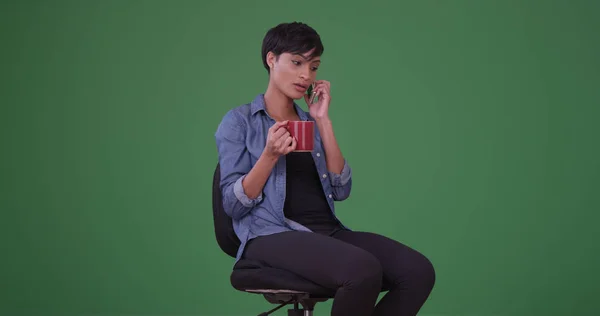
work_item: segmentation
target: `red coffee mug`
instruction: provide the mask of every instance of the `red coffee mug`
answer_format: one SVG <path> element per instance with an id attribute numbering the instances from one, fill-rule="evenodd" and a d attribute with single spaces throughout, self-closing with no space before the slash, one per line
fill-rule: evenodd
<path id="1" fill-rule="evenodd" d="M 313 151 L 314 147 L 314 121 L 289 121 L 287 128 L 292 137 L 296 137 L 297 141 L 295 152 L 309 152 Z"/>

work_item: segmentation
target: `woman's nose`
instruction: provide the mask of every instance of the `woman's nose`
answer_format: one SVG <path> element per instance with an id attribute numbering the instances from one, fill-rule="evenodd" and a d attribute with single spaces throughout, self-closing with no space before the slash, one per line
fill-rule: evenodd
<path id="1" fill-rule="evenodd" d="M 300 77 L 304 80 L 308 80 L 310 77 L 308 71 L 304 70 L 301 70 L 300 75 Z"/>

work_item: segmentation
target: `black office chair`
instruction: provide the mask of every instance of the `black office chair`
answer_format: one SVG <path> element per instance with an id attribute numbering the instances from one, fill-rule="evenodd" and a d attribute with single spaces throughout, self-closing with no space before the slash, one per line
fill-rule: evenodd
<path id="1" fill-rule="evenodd" d="M 259 316 L 266 316 L 289 304 L 293 304 L 293 309 L 288 309 L 288 316 L 312 316 L 316 303 L 326 301 L 335 296 L 335 291 L 322 287 L 291 272 L 271 267 L 262 262 L 251 260 L 241 259 L 234 266 L 230 279 L 232 286 L 238 290 L 250 293 L 261 294 L 270 303 L 280 305 L 269 311 L 259 314 Z M 216 239 L 221 249 L 231 257 L 235 258 L 239 247 L 241 243 L 234 231 L 231 218 L 226 214 L 223 208 L 220 187 L 220 167 L 218 163 L 213 178 L 213 215 Z"/>

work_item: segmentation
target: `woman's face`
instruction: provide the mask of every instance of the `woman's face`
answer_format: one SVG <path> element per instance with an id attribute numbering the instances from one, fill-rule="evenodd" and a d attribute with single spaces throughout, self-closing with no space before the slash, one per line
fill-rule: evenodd
<path id="1" fill-rule="evenodd" d="M 315 80 L 318 68 L 320 64 L 320 56 L 314 56 L 311 60 L 309 57 L 312 51 L 302 54 L 282 53 L 278 58 L 270 52 L 267 57 L 270 68 L 270 73 L 271 79 L 279 91 L 291 99 L 299 99 L 303 97 L 309 87 Z"/>

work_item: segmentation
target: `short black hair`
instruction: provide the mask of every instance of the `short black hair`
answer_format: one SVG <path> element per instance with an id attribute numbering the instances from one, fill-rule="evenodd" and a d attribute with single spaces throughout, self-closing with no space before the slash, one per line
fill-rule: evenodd
<path id="1" fill-rule="evenodd" d="M 283 53 L 302 54 L 314 49 L 310 57 L 311 58 L 322 55 L 324 51 L 324 47 L 319 35 L 312 27 L 300 22 L 292 22 L 290 23 L 282 23 L 270 29 L 266 34 L 263 40 L 262 47 L 262 59 L 264 67 L 270 72 L 269 64 L 267 64 L 266 57 L 269 51 L 278 56 Z"/>

